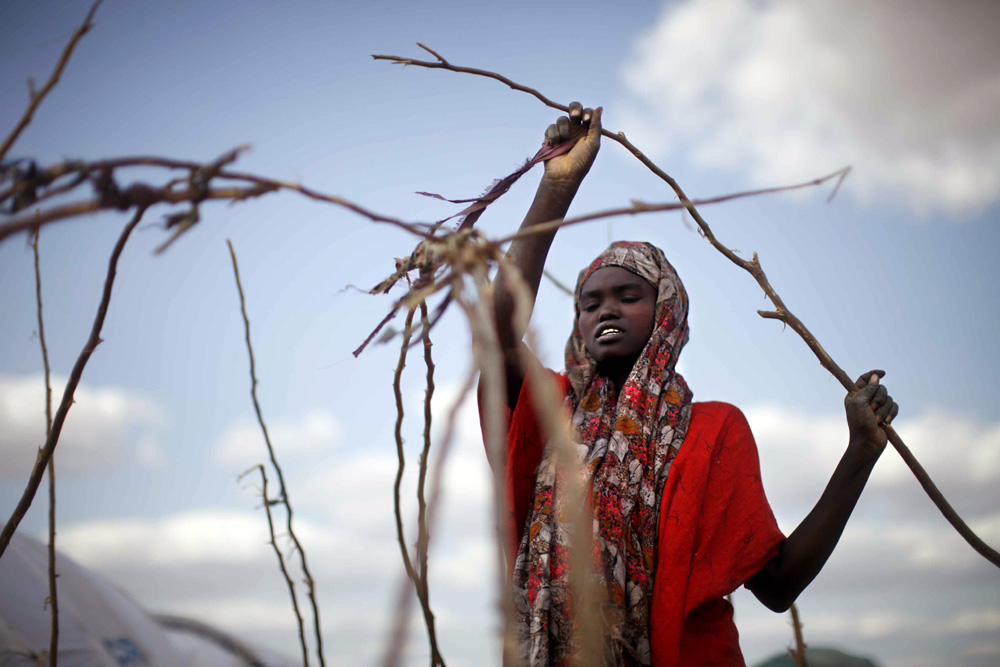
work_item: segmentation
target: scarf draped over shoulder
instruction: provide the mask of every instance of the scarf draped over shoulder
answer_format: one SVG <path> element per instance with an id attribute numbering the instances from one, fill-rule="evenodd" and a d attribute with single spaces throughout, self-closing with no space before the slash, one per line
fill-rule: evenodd
<path id="1" fill-rule="evenodd" d="M 649 624 L 655 565 L 661 492 L 672 462 L 682 444 L 690 424 L 692 393 L 675 369 L 680 351 L 688 339 L 688 297 L 681 281 L 661 250 L 647 243 L 616 242 L 581 272 L 576 287 L 574 328 L 566 346 L 566 367 L 570 388 L 565 400 L 585 484 L 589 486 L 594 552 L 591 558 L 604 637 L 602 644 L 605 664 L 651 665 Z M 557 465 L 552 441 L 547 442 L 537 470 L 532 507 L 519 545 L 513 572 L 514 600 L 519 632 L 518 641 L 521 662 L 531 666 L 571 664 L 581 645 L 578 621 L 573 615 L 569 568 L 572 537 L 566 475 Z M 597 365 L 585 345 L 577 323 L 582 285 L 596 270 L 611 266 L 621 267 L 648 281 L 657 291 L 653 331 L 618 396 L 611 380 L 597 372 Z"/>

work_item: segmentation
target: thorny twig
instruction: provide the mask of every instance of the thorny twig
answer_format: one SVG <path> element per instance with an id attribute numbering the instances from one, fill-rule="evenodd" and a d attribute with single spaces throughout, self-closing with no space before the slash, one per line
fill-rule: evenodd
<path id="1" fill-rule="evenodd" d="M 287 569 L 283 554 L 277 544 L 271 507 L 272 504 L 280 503 L 280 500 L 271 500 L 268 495 L 267 490 L 268 481 L 263 464 L 257 464 L 240 475 L 238 481 L 254 471 L 259 469 L 262 481 L 261 496 L 267 519 L 269 532 L 269 542 L 277 558 L 280 570 L 286 582 L 292 603 L 293 610 L 296 617 L 304 667 L 309 667 L 309 655 L 305 637 L 304 622 L 299 606 L 294 583 Z"/>
<path id="2" fill-rule="evenodd" d="M 282 470 L 277 460 L 262 413 L 256 391 L 258 383 L 255 368 L 255 359 L 251 342 L 249 321 L 246 309 L 245 297 L 240 278 L 237 260 L 231 240 L 227 239 L 227 243 L 231 257 L 235 279 L 239 295 L 241 312 L 245 329 L 245 337 L 249 360 L 249 367 L 251 382 L 251 396 L 256 416 L 263 435 L 271 463 L 278 477 L 279 485 L 279 495 L 275 502 L 283 504 L 286 510 L 286 530 L 298 554 L 313 613 L 318 658 L 321 667 L 325 667 L 325 661 L 320 623 L 320 614 L 315 592 L 315 583 L 308 566 L 305 551 L 293 528 L 293 511 Z"/>
<path id="3" fill-rule="evenodd" d="M 850 377 L 834 361 L 804 324 L 790 311 L 770 284 L 755 252 L 749 261 L 741 258 L 716 238 L 712 230 L 696 208 L 696 202 L 688 198 L 679 184 L 626 138 L 624 132 L 612 132 L 604 128 L 601 134 L 620 144 L 656 175 L 670 186 L 708 241 L 729 260 L 752 275 L 775 307 L 773 311 L 758 311 L 761 317 L 780 320 L 800 336 L 824 367 L 852 394 L 857 389 Z M 882 428 L 886 431 L 888 438 L 915 476 L 927 494 L 945 517 L 973 549 L 996 566 L 1000 568 L 1000 553 L 988 545 L 973 531 L 950 505 L 891 425 L 882 423 Z M 372 55 L 375 60 L 388 60 L 399 64 L 446 70 L 491 78 L 501 82 L 513 89 L 530 94 L 547 106 L 568 113 L 568 106 L 553 101 L 535 89 L 514 82 L 506 77 L 490 71 L 453 65 L 432 49 L 418 43 L 420 47 L 432 54 L 437 61 L 422 61 L 390 55 Z"/>
<path id="4" fill-rule="evenodd" d="M 49 663 L 50 667 L 55 667 L 57 662 L 59 630 L 58 600 L 55 544 L 56 532 L 55 528 L 56 514 L 56 486 L 54 456 L 49 459 L 48 468 L 49 492 L 48 533 L 48 569 L 49 591 L 48 603 L 51 607 Z M 51 375 L 44 326 L 40 264 L 38 246 L 39 234 L 37 230 L 32 236 L 31 244 L 33 252 L 38 326 L 38 333 L 44 369 L 45 395 L 46 438 L 50 435 L 52 428 L 52 396 Z"/>
<path id="5" fill-rule="evenodd" d="M 34 113 L 41 102 L 57 83 L 71 56 L 78 42 L 93 26 L 91 22 L 96 11 L 102 0 L 97 0 L 91 7 L 84 21 L 74 33 L 64 50 L 58 62 L 49 79 L 40 91 L 31 90 L 29 105 L 16 126 L 0 145 L 0 162 L 23 130 L 31 121 Z"/>
<path id="6" fill-rule="evenodd" d="M 805 650 L 806 646 L 803 638 L 802 627 L 796 606 L 793 602 L 790 607 L 790 613 L 794 632 L 795 644 L 795 649 L 788 649 L 793 659 L 795 660 L 797 667 L 808 667 Z"/>
<path id="7" fill-rule="evenodd" d="M 0 558 L 5 551 L 13 534 L 30 506 L 59 439 L 68 412 L 74 401 L 73 396 L 92 353 L 102 341 L 100 336 L 110 300 L 119 257 L 130 235 L 141 219 L 145 211 L 143 207 L 138 209 L 121 233 L 109 259 L 109 264 L 102 295 L 90 334 L 71 372 L 64 389 L 60 404 L 54 416 L 51 430 L 46 438 L 46 442 L 40 450 L 26 486 L 21 498 L 0 534 Z"/>

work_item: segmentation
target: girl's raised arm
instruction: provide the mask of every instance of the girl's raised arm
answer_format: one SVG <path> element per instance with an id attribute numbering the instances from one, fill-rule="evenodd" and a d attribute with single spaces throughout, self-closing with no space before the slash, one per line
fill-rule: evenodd
<path id="1" fill-rule="evenodd" d="M 521 225 L 522 230 L 538 224 L 565 217 L 572 200 L 594 161 L 600 146 L 602 108 L 585 110 L 579 102 L 573 102 L 569 108 L 569 115 L 561 117 L 546 130 L 546 139 L 552 144 L 578 140 L 569 152 L 552 158 L 545 162 L 545 171 L 532 204 Z M 504 268 L 500 267 L 494 285 L 494 314 L 499 340 L 504 356 L 508 406 L 514 409 L 525 375 L 521 357 L 525 350 L 522 338 L 525 332 L 514 320 L 515 303 Z M 552 231 L 513 240 L 506 254 L 528 285 L 533 307 L 548 252 L 556 232 Z"/>

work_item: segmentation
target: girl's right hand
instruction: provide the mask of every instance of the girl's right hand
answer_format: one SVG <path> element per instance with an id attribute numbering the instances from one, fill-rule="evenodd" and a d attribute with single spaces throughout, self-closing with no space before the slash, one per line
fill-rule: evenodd
<path id="1" fill-rule="evenodd" d="M 553 145 L 572 140 L 579 140 L 568 153 L 551 158 L 545 162 L 545 178 L 552 182 L 579 185 L 588 172 L 600 148 L 602 108 L 593 109 L 584 109 L 579 102 L 574 102 L 569 105 L 569 116 L 563 116 L 547 128 L 545 135 L 546 141 Z"/>

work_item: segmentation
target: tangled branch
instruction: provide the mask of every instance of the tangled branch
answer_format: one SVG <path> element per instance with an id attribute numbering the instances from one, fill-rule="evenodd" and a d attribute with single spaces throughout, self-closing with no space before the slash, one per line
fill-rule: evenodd
<path id="1" fill-rule="evenodd" d="M 625 137 L 624 132 L 614 132 L 604 129 L 602 135 L 620 144 L 657 176 L 669 185 L 679 199 L 679 204 L 688 211 L 703 235 L 721 254 L 751 275 L 774 305 L 774 309 L 769 311 L 759 310 L 758 314 L 763 318 L 779 320 L 798 334 L 824 367 L 852 394 L 857 389 L 851 379 L 826 351 L 807 327 L 789 309 L 771 285 L 755 252 L 751 260 L 745 260 L 719 241 L 696 207 L 700 201 L 689 199 L 678 183 Z M 949 522 L 972 548 L 994 565 L 1000 568 L 1000 553 L 988 545 L 973 531 L 950 505 L 894 429 L 884 422 L 881 427 L 886 431 L 888 438 L 930 498 Z M 430 48 L 418 43 L 420 47 L 435 57 L 437 61 L 424 61 L 388 55 L 373 55 L 373 59 L 390 61 L 396 64 L 410 65 L 433 69 L 442 69 L 494 79 L 514 89 L 531 95 L 547 106 L 568 113 L 568 106 L 553 101 L 535 89 L 515 82 L 497 73 L 485 70 L 454 65 Z M 846 170 L 827 177 L 839 176 L 837 187 L 846 175 Z"/>
<path id="2" fill-rule="evenodd" d="M 7 204 L 7 214 L 14 214 L 59 195 L 64 195 L 89 182 L 95 193 L 94 197 L 24 214 L 0 224 L 0 242 L 15 233 L 37 228 L 58 221 L 106 210 L 126 210 L 158 204 L 192 204 L 190 210 L 167 217 L 166 227 L 176 229 L 175 238 L 199 221 L 197 205 L 205 201 L 216 200 L 241 201 L 279 191 L 295 192 L 309 199 L 342 207 L 373 222 L 389 224 L 423 238 L 431 225 L 407 222 L 374 211 L 338 196 L 324 193 L 297 183 L 264 177 L 249 173 L 228 170 L 223 167 L 235 161 L 240 153 L 246 150 L 245 146 L 230 151 L 212 163 L 203 163 L 152 156 L 133 156 L 94 161 L 66 161 L 43 169 L 31 162 L 26 169 L 7 164 L 0 174 L 0 182 L 12 181 L 0 194 L 0 206 Z M 138 182 L 122 187 L 115 181 L 115 170 L 136 166 L 158 167 L 167 170 L 183 170 L 188 172 L 187 179 L 174 179 L 161 186 Z M 211 187 L 219 179 L 236 183 Z"/>

